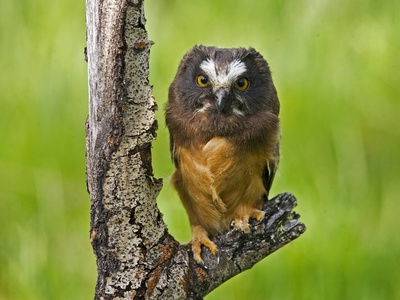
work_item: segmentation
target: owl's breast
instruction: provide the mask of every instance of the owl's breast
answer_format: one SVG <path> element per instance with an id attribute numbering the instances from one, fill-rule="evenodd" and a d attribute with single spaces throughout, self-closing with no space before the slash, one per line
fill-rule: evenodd
<path id="1" fill-rule="evenodd" d="M 214 137 L 203 146 L 191 149 L 183 148 L 178 148 L 179 164 L 179 175 L 188 194 L 194 203 L 190 204 L 196 214 L 199 223 L 206 227 L 209 232 L 220 232 L 221 230 L 229 228 L 230 223 L 240 209 L 244 207 L 250 207 L 257 208 L 263 195 L 265 190 L 262 180 L 262 173 L 267 161 L 267 153 L 257 150 L 251 150 L 244 151 L 228 139 L 220 137 Z M 215 221 L 211 224 L 209 221 L 211 215 L 216 215 Z"/>
<path id="2" fill-rule="evenodd" d="M 243 149 L 228 139 L 217 137 L 209 141 L 203 148 L 203 153 L 207 167 L 212 175 L 213 179 L 213 185 L 217 193 L 223 201 L 228 207 L 233 209 L 242 203 L 254 203 L 259 200 L 265 192 L 265 189 L 262 180 L 262 173 L 268 160 L 268 154 L 263 148 L 257 149 Z"/>

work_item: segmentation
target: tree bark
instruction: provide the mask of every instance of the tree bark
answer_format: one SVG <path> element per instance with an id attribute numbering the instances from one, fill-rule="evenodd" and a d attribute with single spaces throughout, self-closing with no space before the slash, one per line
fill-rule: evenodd
<path id="1" fill-rule="evenodd" d="M 150 48 L 152 43 L 147 38 L 142 0 L 87 0 L 86 5 L 88 74 L 89 82 L 89 114 L 86 126 L 87 183 L 91 199 L 91 224 L 90 239 L 96 256 L 98 275 L 94 299 L 201 299 L 212 290 L 233 276 L 251 267 L 260 260 L 296 238 L 305 231 L 305 226 L 297 220 L 299 216 L 292 212 L 297 200 L 290 194 L 282 194 L 267 202 L 264 207 L 265 217 L 261 222 L 251 222 L 251 233 L 244 234 L 235 229 L 217 236 L 213 240 L 220 249 L 216 257 L 203 247 L 204 266 L 198 265 L 193 259 L 189 245 L 181 245 L 169 234 L 156 204 L 156 198 L 162 186 L 162 181 L 153 176 L 151 160 L 151 144 L 156 135 L 157 123 L 154 113 L 157 107 L 151 94 L 151 87 L 148 81 Z"/>

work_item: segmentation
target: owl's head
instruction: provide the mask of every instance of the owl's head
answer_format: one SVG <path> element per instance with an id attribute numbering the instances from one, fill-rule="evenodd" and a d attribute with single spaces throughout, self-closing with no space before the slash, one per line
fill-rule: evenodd
<path id="1" fill-rule="evenodd" d="M 252 48 L 221 48 L 202 46 L 195 46 L 185 54 L 179 66 L 178 71 L 170 88 L 169 99 L 188 111 L 207 114 L 208 116 L 236 118 L 238 119 L 267 110 L 276 115 L 279 113 L 279 104 L 275 88 L 273 84 L 268 64 L 261 54 Z"/>

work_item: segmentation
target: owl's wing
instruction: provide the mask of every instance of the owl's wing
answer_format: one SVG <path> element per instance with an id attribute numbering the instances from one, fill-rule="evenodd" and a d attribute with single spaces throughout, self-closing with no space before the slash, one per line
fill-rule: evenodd
<path id="1" fill-rule="evenodd" d="M 178 160 L 176 155 L 175 146 L 172 135 L 170 133 L 170 149 L 171 159 L 174 164 L 175 167 L 178 168 Z"/>
<path id="2" fill-rule="evenodd" d="M 267 198 L 270 190 L 277 170 L 279 165 L 279 142 L 278 142 L 274 150 L 273 154 L 274 158 L 268 161 L 263 171 L 262 177 L 264 186 L 266 190 Z"/>

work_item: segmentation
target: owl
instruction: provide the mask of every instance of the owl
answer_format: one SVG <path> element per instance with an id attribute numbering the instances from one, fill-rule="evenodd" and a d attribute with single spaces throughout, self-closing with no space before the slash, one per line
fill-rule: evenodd
<path id="1" fill-rule="evenodd" d="M 166 111 L 166 123 L 170 133 L 170 149 L 173 162 L 176 168 L 171 178 L 172 184 L 178 193 L 188 215 L 192 233 L 191 248 L 196 262 L 203 263 L 201 256 L 201 246 L 208 247 L 214 255 L 219 250 L 211 238 L 233 226 L 246 233 L 250 231 L 249 222 L 250 217 L 259 221 L 265 216 L 261 209 L 263 200 L 267 197 L 279 164 L 279 151 L 280 129 L 278 114 L 280 106 L 268 64 L 261 54 L 252 48 L 220 48 L 200 45 L 194 47 L 185 54 L 179 65 L 176 76 L 170 86 Z"/>

